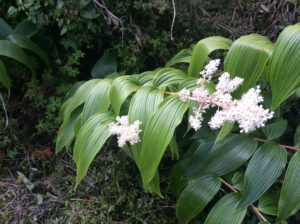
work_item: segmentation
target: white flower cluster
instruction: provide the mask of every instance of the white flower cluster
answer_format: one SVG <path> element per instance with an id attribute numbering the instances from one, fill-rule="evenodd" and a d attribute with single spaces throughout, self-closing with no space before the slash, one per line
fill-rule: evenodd
<path id="1" fill-rule="evenodd" d="M 236 77 L 230 80 L 230 73 L 225 72 L 219 77 L 215 93 L 210 94 L 204 85 L 207 82 L 211 81 L 213 75 L 217 70 L 220 60 L 218 59 L 210 62 L 200 74 L 203 76 L 197 81 L 199 87 L 191 91 L 185 89 L 181 90 L 178 94 L 182 101 L 186 102 L 191 100 L 197 102 L 198 106 L 193 109 L 193 115 L 190 115 L 189 120 L 191 127 L 196 130 L 200 129 L 203 119 L 203 115 L 208 107 L 218 107 L 218 109 L 214 115 L 208 123 L 211 128 L 214 129 L 220 128 L 226 121 L 237 122 L 242 132 L 247 133 L 265 125 L 266 121 L 273 117 L 273 113 L 259 104 L 264 101 L 259 87 L 249 89 L 239 100 L 233 98 L 231 95 L 243 82 L 243 78 Z"/>
<path id="2" fill-rule="evenodd" d="M 212 79 L 212 75 L 216 72 L 220 63 L 220 59 L 214 59 L 216 60 L 211 60 L 200 73 L 200 75 L 201 75 L 203 79 L 205 79 L 209 81 Z"/>
<path id="3" fill-rule="evenodd" d="M 117 135 L 118 143 L 118 147 L 123 147 L 127 142 L 132 145 L 136 144 L 136 143 L 140 142 L 140 139 L 139 134 L 142 130 L 138 127 L 141 125 L 141 122 L 137 120 L 132 123 L 133 124 L 129 124 L 128 116 L 118 116 L 116 119 L 116 123 L 113 123 L 109 125 L 109 130 L 112 135 Z"/>

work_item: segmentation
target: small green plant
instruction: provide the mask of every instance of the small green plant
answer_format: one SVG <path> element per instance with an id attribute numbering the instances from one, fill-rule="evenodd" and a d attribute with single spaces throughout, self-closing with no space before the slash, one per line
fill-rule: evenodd
<path id="1" fill-rule="evenodd" d="M 300 85 L 300 66 L 298 54 L 300 50 L 300 24 L 295 24 L 284 29 L 275 43 L 271 42 L 267 37 L 255 34 L 243 36 L 233 42 L 224 37 L 211 37 L 201 40 L 191 49 L 182 50 L 169 61 L 166 67 L 131 76 L 108 76 L 104 79 L 93 79 L 73 88 L 68 98 L 61 108 L 61 115 L 63 122 L 59 130 L 56 145 L 56 153 L 73 145 L 73 156 L 77 169 L 76 188 L 84 177 L 95 156 L 112 135 L 116 133 L 119 147 L 135 162 L 140 171 L 145 191 L 162 195 L 160 189 L 159 166 L 164 156 L 169 152 L 175 158 L 181 157 L 179 161 L 172 169 L 170 183 L 171 189 L 178 198 L 176 208 L 177 217 L 182 223 L 187 223 L 198 215 L 215 198 L 219 199 L 211 209 L 204 223 L 209 224 L 221 223 L 228 224 L 242 223 L 249 207 L 262 223 L 266 223 L 286 220 L 300 208 L 299 199 L 299 152 L 295 153 L 289 163 L 287 149 L 299 150 L 299 147 L 280 145 L 277 141 L 285 132 L 288 123 L 281 117 L 287 101 Z M 216 66 L 220 61 L 212 61 L 206 65 L 215 51 L 228 51 L 224 60 L 224 72 L 217 71 Z M 223 196 L 220 190 L 222 183 L 232 192 Z M 299 145 L 299 129 L 295 135 L 295 145 Z M 283 179 L 281 177 L 287 162 L 288 167 Z M 266 122 L 273 117 L 273 122 L 265 126 Z M 270 197 L 269 194 L 277 194 L 278 198 Z M 182 69 L 175 68 L 179 62 Z M 255 87 L 259 82 L 261 89 Z M 269 112 L 268 107 L 274 112 Z"/>
<path id="2" fill-rule="evenodd" d="M 50 66 L 48 57 L 42 49 L 36 44 L 30 40 L 30 36 L 32 36 L 36 31 L 35 25 L 30 22 L 25 20 L 18 24 L 14 30 L 8 23 L 7 23 L 0 17 L 0 55 L 13 59 L 23 64 L 35 75 L 35 72 L 33 63 L 28 56 L 23 50 L 23 48 L 35 54 L 45 62 L 47 66 Z M 9 91 L 11 87 L 11 81 L 9 77 L 4 63 L 0 59 L 0 81 L 4 87 Z"/>

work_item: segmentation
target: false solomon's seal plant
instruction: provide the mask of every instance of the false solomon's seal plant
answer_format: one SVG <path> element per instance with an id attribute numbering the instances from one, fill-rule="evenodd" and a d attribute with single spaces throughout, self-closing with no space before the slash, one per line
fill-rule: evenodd
<path id="1" fill-rule="evenodd" d="M 62 124 L 59 130 L 56 147 L 57 153 L 64 148 L 73 148 L 73 157 L 77 168 L 76 187 L 82 180 L 96 155 L 109 139 L 113 140 L 115 135 L 119 146 L 136 164 L 140 172 L 144 190 L 162 196 L 159 184 L 159 166 L 164 156 L 170 156 L 179 159 L 170 172 L 170 188 L 177 198 L 176 215 L 181 222 L 187 223 L 203 212 L 202 217 L 206 217 L 204 224 L 229 224 L 242 223 L 247 213 L 252 214 L 263 223 L 281 222 L 296 213 L 300 207 L 300 153 L 293 154 L 300 144 L 300 127 L 295 134 L 295 146 L 280 145 L 277 140 L 284 134 L 288 122 L 279 116 L 287 109 L 286 100 L 292 96 L 300 85 L 300 25 L 296 24 L 283 30 L 275 43 L 271 42 L 267 37 L 255 34 L 243 36 L 233 42 L 224 37 L 211 37 L 201 40 L 191 49 L 183 49 L 169 61 L 165 67 L 135 75 L 116 76 L 111 75 L 104 79 L 94 79 L 79 85 L 75 85 L 61 109 Z M 216 50 L 226 52 L 222 70 L 220 60 L 211 60 Z M 287 162 L 289 153 L 292 159 Z"/>

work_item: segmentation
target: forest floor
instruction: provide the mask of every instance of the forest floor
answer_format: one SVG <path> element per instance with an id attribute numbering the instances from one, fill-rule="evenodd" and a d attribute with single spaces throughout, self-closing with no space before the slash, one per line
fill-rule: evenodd
<path id="1" fill-rule="evenodd" d="M 2 158 L 2 165 L 0 181 L 0 223 L 10 224 L 35 223 L 70 223 L 74 224 L 79 223 L 177 223 L 175 215 L 174 203 L 168 194 L 164 199 L 148 194 L 144 193 L 141 187 L 138 171 L 134 164 L 120 152 L 115 150 L 111 151 L 103 151 L 98 156 L 86 177 L 80 185 L 78 189 L 74 190 L 75 177 L 76 173 L 75 166 L 68 153 L 56 157 L 53 153 L 52 148 L 46 148 L 24 153 L 9 159 Z"/>

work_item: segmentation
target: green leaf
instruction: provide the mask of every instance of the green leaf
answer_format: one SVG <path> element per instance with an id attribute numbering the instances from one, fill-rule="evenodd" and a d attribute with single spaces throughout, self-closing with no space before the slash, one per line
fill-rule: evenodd
<path id="1" fill-rule="evenodd" d="M 157 171 L 160 162 L 164 153 L 174 134 L 175 128 L 181 123 L 184 114 L 188 108 L 188 104 L 183 102 L 176 96 L 170 96 L 163 101 L 160 105 L 159 109 L 153 114 L 146 127 L 143 137 L 140 165 L 140 169 L 144 186 L 146 186 L 150 183 L 154 176 Z"/>
<path id="2" fill-rule="evenodd" d="M 218 36 L 212 36 L 214 37 L 209 37 L 201 40 L 197 43 L 193 49 L 192 54 L 191 62 L 188 69 L 188 75 L 190 76 L 197 77 L 199 76 L 199 72 L 203 69 L 204 65 L 207 60 L 210 53 L 216 50 L 221 50 L 219 49 L 227 50 L 229 49 L 232 43 L 232 41 L 226 38 Z"/>
<path id="3" fill-rule="evenodd" d="M 174 159 L 178 160 L 180 155 L 179 154 L 179 149 L 178 145 L 174 136 L 173 136 L 170 142 L 169 147 L 172 155 L 172 159 L 176 158 Z"/>
<path id="4" fill-rule="evenodd" d="M 24 37 L 28 37 L 28 38 L 32 36 L 38 31 L 38 27 L 33 23 L 30 21 L 26 19 L 25 19 L 18 23 L 17 25 L 13 32 L 13 34 L 20 35 Z"/>
<path id="5" fill-rule="evenodd" d="M 286 130 L 287 126 L 287 120 L 283 119 L 280 119 L 262 128 L 262 130 L 264 134 L 268 140 L 273 140 L 278 138 L 282 136 Z"/>
<path id="6" fill-rule="evenodd" d="M 21 48 L 26 49 L 32 52 L 38 56 L 45 62 L 48 67 L 50 67 L 49 59 L 48 58 L 44 51 L 37 45 L 29 39 L 19 35 L 11 35 L 7 37 L 9 38 L 8 39 L 17 45 Z"/>
<path id="7" fill-rule="evenodd" d="M 300 206 L 300 187 L 299 189 L 300 183 L 300 151 L 298 151 L 298 152 L 294 154 L 290 162 L 289 163 L 285 176 L 281 190 L 278 211 L 277 216 L 278 220 L 283 220 L 294 214 L 299 210 Z"/>
<path id="8" fill-rule="evenodd" d="M 189 77 L 187 78 L 183 81 L 182 81 L 178 87 L 178 91 L 179 90 L 185 89 L 192 90 L 198 87 L 197 81 L 198 79 L 194 77 Z"/>
<path id="9" fill-rule="evenodd" d="M 281 174 L 284 169 L 286 162 L 287 158 L 287 154 L 286 149 L 273 142 L 269 142 L 262 145 L 256 152 L 251 159 L 246 170 L 244 180 L 244 187 L 243 196 L 241 201 L 239 205 L 241 208 L 245 208 L 260 198 L 273 184 Z"/>
<path id="10" fill-rule="evenodd" d="M 66 120 L 65 119 L 59 129 L 57 136 L 56 142 L 55 153 L 58 154 L 64 147 L 68 147 L 71 143 L 73 140 L 75 136 L 74 129 L 74 127 L 76 120 L 81 112 L 82 108 L 78 108 L 74 111 L 73 111 L 70 117 L 70 119 Z"/>
<path id="11" fill-rule="evenodd" d="M 256 34 L 252 34 L 250 35 L 242 36 L 232 44 L 225 58 L 224 65 L 224 71 L 229 72 L 232 76 L 236 76 L 240 77 L 244 79 L 243 85 L 236 91 L 238 96 L 240 95 L 255 85 L 259 78 L 263 73 L 265 69 L 270 57 L 269 52 L 273 50 L 273 45 L 271 41 L 267 37 Z"/>
<path id="12" fill-rule="evenodd" d="M 235 170 L 244 164 L 252 156 L 255 151 L 257 147 L 257 143 L 248 137 L 244 135 L 237 135 L 235 136 L 230 136 L 226 138 L 222 141 L 214 145 L 211 151 L 205 164 L 204 171 L 209 172 L 213 172 L 220 176 Z"/>
<path id="13" fill-rule="evenodd" d="M 299 125 L 296 130 L 294 137 L 294 145 L 299 147 L 300 145 L 300 125 Z"/>
<path id="14" fill-rule="evenodd" d="M 241 192 L 244 190 L 244 173 L 237 171 L 239 172 L 236 172 L 233 176 L 231 180 L 232 184 L 234 187 L 235 188 Z"/>
<path id="15" fill-rule="evenodd" d="M 96 155 L 110 136 L 109 127 L 110 123 L 114 122 L 114 118 L 111 113 L 103 113 L 101 114 L 97 114 L 91 117 L 82 127 L 79 131 L 75 142 L 74 147 L 73 155 L 77 170 L 76 179 L 76 184 L 75 188 L 77 187 L 83 178 L 86 174 L 91 163 Z"/>
<path id="16" fill-rule="evenodd" d="M 150 183 L 150 184 L 146 186 L 145 191 L 145 192 L 154 193 L 162 198 L 163 198 L 163 196 L 160 190 L 160 181 L 159 172 L 157 171 L 154 177 Z"/>
<path id="17" fill-rule="evenodd" d="M 274 51 L 272 55 L 270 63 L 269 76 L 273 96 L 272 99 L 272 110 L 274 110 L 284 101 L 291 95 L 300 84 L 300 65 L 299 61 L 300 43 L 300 23 L 295 25 L 291 25 L 284 29 L 279 36 L 276 42 Z"/>
<path id="18" fill-rule="evenodd" d="M 207 174 L 202 176 L 201 176 L 190 181 L 186 187 L 180 195 L 177 201 L 176 208 L 176 214 L 179 220 L 183 223 L 187 223 L 203 210 L 205 207 L 212 199 L 219 190 L 221 185 L 221 182 L 218 177 L 214 175 Z"/>
<path id="19" fill-rule="evenodd" d="M 93 67 L 91 73 L 92 77 L 95 78 L 103 78 L 108 75 L 113 73 L 117 72 L 117 61 L 115 55 L 111 54 L 104 54 L 96 63 Z"/>
<path id="20" fill-rule="evenodd" d="M 170 60 L 169 60 L 165 66 L 168 67 L 172 66 L 179 63 L 190 63 L 191 59 L 192 52 L 191 49 L 184 49 L 180 51 Z"/>
<path id="21" fill-rule="evenodd" d="M 7 22 L 6 24 L 6 21 L 1 18 L 0 19 L 0 38 L 3 39 L 5 38 L 13 32 L 12 28 L 11 27 Z"/>
<path id="22" fill-rule="evenodd" d="M 11 86 L 11 82 L 6 70 L 5 66 L 1 60 L 0 61 L 0 81 L 7 90 L 10 91 Z"/>
<path id="23" fill-rule="evenodd" d="M 240 224 L 242 223 L 247 211 L 247 209 L 241 209 L 237 208 L 237 205 L 240 199 L 240 194 L 238 193 L 230 193 L 221 198 L 217 203 L 211 210 L 207 218 L 206 219 L 204 224 Z"/>
<path id="24" fill-rule="evenodd" d="M 198 175 L 205 165 L 205 161 L 207 160 L 207 156 L 213 144 L 213 142 L 209 141 L 204 141 L 198 142 L 198 141 L 191 145 L 191 146 L 188 151 L 188 152 L 193 151 L 190 155 L 187 156 L 182 159 L 177 163 L 175 165 L 172 169 L 171 174 L 171 178 L 170 184 L 171 188 L 175 195 L 179 195 L 180 193 L 187 184 L 189 180 Z"/>
<path id="25" fill-rule="evenodd" d="M 154 87 L 148 86 L 142 86 L 136 93 L 133 97 L 130 103 L 129 110 L 128 114 L 130 123 L 131 122 L 135 122 L 133 121 L 138 120 L 142 123 L 140 127 L 142 131 L 142 135 L 144 133 L 146 126 L 152 115 L 158 108 L 159 105 L 162 101 L 164 97 L 164 93 L 163 90 L 158 89 Z M 141 143 L 143 141 L 143 137 L 141 137 L 141 142 L 139 143 L 132 146 L 131 147 L 134 158 L 133 158 L 139 167 L 140 156 L 141 150 Z"/>
<path id="26" fill-rule="evenodd" d="M 30 60 L 23 50 L 20 48 L 15 44 L 10 41 L 6 40 L 0 40 L 0 55 L 8 57 L 13 59 L 22 63 L 29 68 L 32 73 L 35 74 L 33 67 L 33 66 Z"/>
<path id="27" fill-rule="evenodd" d="M 220 130 L 215 141 L 215 143 L 216 143 L 222 140 L 227 136 L 229 135 L 234 125 L 234 122 L 232 122 L 226 121 Z"/>
<path id="28" fill-rule="evenodd" d="M 122 105 L 125 100 L 131 93 L 135 91 L 139 88 L 137 79 L 135 77 L 131 76 L 123 76 L 116 78 L 113 82 L 110 91 L 110 101 L 116 115 L 119 115 L 120 110 Z"/>
<path id="29" fill-rule="evenodd" d="M 186 74 L 181 70 L 173 68 L 162 68 L 164 69 L 159 70 L 153 79 L 153 85 L 157 87 L 164 87 L 180 83 L 187 78 Z"/>
<path id="30" fill-rule="evenodd" d="M 279 200 L 280 199 L 273 194 L 269 193 L 265 194 L 259 199 L 258 207 L 259 211 L 260 211 L 266 214 L 276 216 L 277 212 L 278 208 L 277 210 Z"/>
<path id="31" fill-rule="evenodd" d="M 107 111 L 109 107 L 110 103 L 109 98 L 109 92 L 111 85 L 112 81 L 108 79 L 104 79 L 106 80 L 102 80 L 94 86 L 88 95 L 85 101 L 84 107 L 82 113 L 82 117 L 81 124 L 84 124 L 88 119 L 88 118 L 97 113 L 102 113 Z"/>
<path id="32" fill-rule="evenodd" d="M 94 80 L 90 80 L 81 85 L 75 92 L 72 97 L 71 97 L 66 101 L 64 103 L 61 108 L 60 115 L 61 116 L 62 116 L 64 120 L 68 120 L 70 116 L 71 113 L 79 106 L 84 103 L 86 99 L 90 92 L 97 83 L 101 81 L 100 79 L 92 79 Z"/>
<path id="33" fill-rule="evenodd" d="M 154 77 L 157 73 L 157 71 L 148 71 L 141 73 L 138 77 L 139 84 L 141 85 L 145 85 L 151 83 Z"/>

